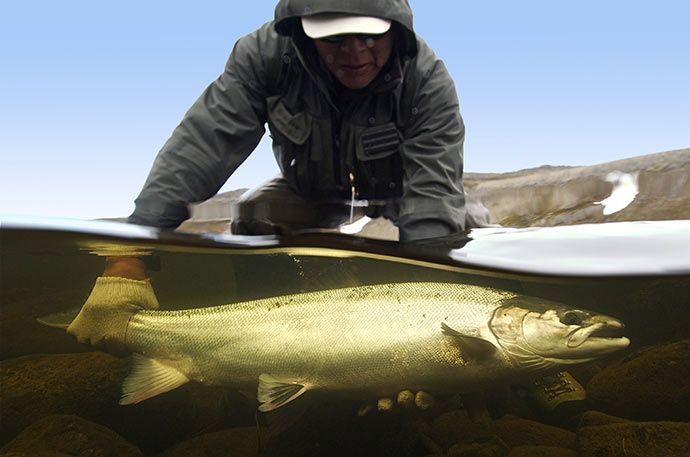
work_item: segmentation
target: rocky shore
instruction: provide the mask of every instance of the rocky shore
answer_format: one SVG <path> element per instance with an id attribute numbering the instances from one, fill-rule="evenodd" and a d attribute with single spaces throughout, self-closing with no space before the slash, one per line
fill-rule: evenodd
<path id="1" fill-rule="evenodd" d="M 572 167 L 544 167 L 503 174 L 482 174 L 468 173 L 465 178 L 465 184 L 469 194 L 483 203 L 489 210 L 493 223 L 515 227 L 564 225 L 626 221 L 690 219 L 690 149 L 682 149 L 615 161 L 592 166 Z M 614 214 L 605 215 L 601 205 L 595 204 L 609 197 L 617 184 L 606 178 L 617 171 L 634 177 L 637 183 L 637 193 L 631 203 Z"/>

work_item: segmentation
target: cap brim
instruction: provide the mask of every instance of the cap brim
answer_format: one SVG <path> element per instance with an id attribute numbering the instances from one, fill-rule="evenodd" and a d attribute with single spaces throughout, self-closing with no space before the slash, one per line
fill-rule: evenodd
<path id="1" fill-rule="evenodd" d="M 338 14 L 320 14 L 318 15 L 302 17 L 302 24 L 306 35 L 313 39 L 317 39 L 335 35 L 352 34 L 382 34 L 388 31 L 391 26 L 391 21 L 375 17 L 363 16 L 357 16 Z"/>

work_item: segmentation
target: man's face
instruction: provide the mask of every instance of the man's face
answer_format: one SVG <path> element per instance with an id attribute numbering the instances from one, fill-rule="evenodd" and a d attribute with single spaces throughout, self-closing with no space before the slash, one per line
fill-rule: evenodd
<path id="1" fill-rule="evenodd" d="M 375 79 L 390 57 L 392 48 L 392 34 L 389 30 L 386 34 L 368 38 L 358 35 L 351 35 L 322 39 L 315 39 L 314 42 L 320 57 L 328 69 L 342 85 L 349 89 L 360 89 L 366 87 Z"/>

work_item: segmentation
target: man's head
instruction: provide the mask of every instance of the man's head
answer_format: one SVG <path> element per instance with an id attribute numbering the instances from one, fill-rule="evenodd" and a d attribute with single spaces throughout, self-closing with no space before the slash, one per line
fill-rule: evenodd
<path id="1" fill-rule="evenodd" d="M 345 87 L 349 89 L 362 89 L 369 85 L 378 75 L 390 58 L 393 45 L 393 34 L 391 30 L 391 21 L 374 17 L 338 14 L 321 14 L 302 18 L 302 25 L 306 35 L 314 40 L 315 47 L 324 64 L 331 74 Z"/>

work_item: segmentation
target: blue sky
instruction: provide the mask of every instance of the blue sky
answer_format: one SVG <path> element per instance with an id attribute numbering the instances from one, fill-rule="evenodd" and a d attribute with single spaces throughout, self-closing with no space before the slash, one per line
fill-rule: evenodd
<path id="1" fill-rule="evenodd" d="M 220 73 L 235 41 L 273 17 L 274 0 L 234 1 L 94 1 L 66 0 L 61 2 L 24 0 L 4 3 L 0 15 L 0 151 L 0 213 L 89 218 L 128 215 L 155 156 L 191 104 Z M 690 146 L 690 35 L 687 31 L 690 3 L 683 1 L 517 1 L 412 0 L 416 30 L 444 60 L 456 82 L 466 126 L 465 169 L 471 172 L 502 172 L 543 165 L 587 165 Z M 227 183 L 223 190 L 254 186 L 278 173 L 267 140 Z"/>

